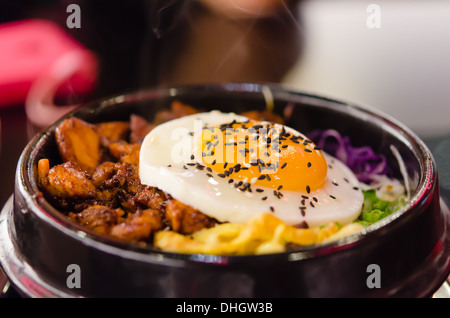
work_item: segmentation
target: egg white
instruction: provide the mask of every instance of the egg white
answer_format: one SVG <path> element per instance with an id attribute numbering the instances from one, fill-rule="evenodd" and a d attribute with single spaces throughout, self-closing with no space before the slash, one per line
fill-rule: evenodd
<path id="1" fill-rule="evenodd" d="M 212 111 L 192 115 L 169 121 L 154 128 L 145 138 L 142 144 L 140 154 L 140 179 L 143 184 L 159 188 L 181 202 L 191 206 L 221 222 L 229 222 L 246 223 L 254 216 L 261 213 L 271 213 L 290 225 L 297 225 L 305 222 L 311 227 L 318 226 L 331 222 L 337 222 L 344 224 L 352 222 L 359 216 L 363 202 L 363 196 L 358 180 L 348 167 L 337 159 L 325 153 L 324 156 L 328 164 L 327 176 L 323 187 L 313 192 L 304 193 L 281 190 L 282 196 L 275 196 L 272 189 L 255 185 L 254 188 L 261 188 L 263 192 L 254 191 L 250 192 L 237 189 L 233 183 L 228 183 L 229 178 L 220 178 L 215 171 L 210 171 L 186 164 L 197 161 L 201 163 L 201 150 L 198 141 L 201 137 L 203 126 L 212 127 L 235 120 L 245 122 L 248 118 L 231 113 L 224 113 L 217 111 Z M 288 131 L 297 135 L 302 135 L 293 129 L 285 127 Z"/>

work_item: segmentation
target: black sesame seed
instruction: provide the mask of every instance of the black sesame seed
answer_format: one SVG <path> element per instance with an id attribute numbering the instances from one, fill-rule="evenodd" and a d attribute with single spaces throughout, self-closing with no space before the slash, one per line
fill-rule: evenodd
<path id="1" fill-rule="evenodd" d="M 301 212 L 301 215 L 304 216 L 305 216 L 305 209 L 307 208 L 302 206 L 300 207 L 299 208 Z"/>
<path id="2" fill-rule="evenodd" d="M 190 158 L 192 160 L 194 160 L 195 156 L 193 155 L 191 155 Z"/>
<path id="3" fill-rule="evenodd" d="M 225 178 L 225 174 L 218 174 L 219 177 L 224 178 Z"/>
<path id="4" fill-rule="evenodd" d="M 287 164 L 288 163 L 284 162 L 281 167 L 281 169 L 285 168 Z"/>
<path id="5" fill-rule="evenodd" d="M 260 175 L 258 178 L 258 180 L 262 180 L 266 178 L 266 175 Z"/>
<path id="6" fill-rule="evenodd" d="M 308 149 L 310 148 L 305 148 L 304 151 L 310 153 L 312 153 L 312 150 Z"/>
<path id="7" fill-rule="evenodd" d="M 273 206 L 270 206 L 271 213 L 272 212 L 276 211 L 275 210 Z"/>
<path id="8" fill-rule="evenodd" d="M 264 201 L 267 199 L 267 196 L 266 196 L 262 198 L 260 199 Z"/>
<path id="9" fill-rule="evenodd" d="M 311 190 L 310 191 L 310 187 L 308 184 L 306 187 L 306 192 L 309 194 Z"/>
<path id="10" fill-rule="evenodd" d="M 333 199 L 336 199 L 336 197 L 332 195 L 328 195 Z"/>
<path id="11" fill-rule="evenodd" d="M 262 193 L 260 192 L 264 192 L 264 190 L 259 188 L 257 188 L 256 191 L 257 192 Z"/>
<path id="12" fill-rule="evenodd" d="M 308 162 L 307 165 L 308 168 L 311 167 L 312 164 L 310 163 L 312 162 Z"/>

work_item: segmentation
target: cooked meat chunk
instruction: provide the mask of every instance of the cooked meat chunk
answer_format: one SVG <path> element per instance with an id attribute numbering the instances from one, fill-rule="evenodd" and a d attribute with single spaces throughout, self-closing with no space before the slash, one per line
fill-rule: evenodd
<path id="1" fill-rule="evenodd" d="M 70 118 L 65 120 L 56 128 L 55 135 L 60 154 L 64 162 L 71 161 L 75 162 L 83 169 L 90 173 L 92 173 L 100 162 L 101 158 L 100 136 L 95 126 L 77 118 Z"/>
<path id="2" fill-rule="evenodd" d="M 148 239 L 154 231 L 160 230 L 162 226 L 160 213 L 158 210 L 150 209 L 140 210 L 135 213 L 130 215 L 125 221 L 112 227 L 110 234 L 111 236 L 127 241 L 135 242 Z"/>
<path id="3" fill-rule="evenodd" d="M 110 143 L 115 142 L 122 140 L 126 140 L 128 137 L 130 129 L 130 123 L 126 122 L 116 121 L 111 122 L 100 123 L 96 125 L 98 132 L 100 136 L 101 144 L 106 148 Z"/>
<path id="4" fill-rule="evenodd" d="M 113 226 L 123 221 L 122 216 L 124 215 L 124 211 L 121 209 L 113 209 L 106 206 L 98 205 L 94 205 L 85 209 L 81 212 L 77 213 L 69 213 L 69 217 L 77 223 L 81 225 L 85 226 L 93 230 L 98 233 L 103 234 L 108 234 Z"/>
<path id="5" fill-rule="evenodd" d="M 206 228 L 214 226 L 217 222 L 212 219 L 198 210 L 192 207 L 182 203 L 174 199 L 169 199 L 166 204 L 165 217 L 173 231 L 178 232 L 182 234 L 191 234 L 201 229 L 206 227 Z"/>
<path id="6" fill-rule="evenodd" d="M 140 145 L 136 144 L 127 143 L 127 142 L 122 141 L 120 142 L 111 143 L 108 148 L 111 155 L 115 158 L 123 162 L 126 162 L 138 166 L 139 164 Z"/>
<path id="7" fill-rule="evenodd" d="M 90 205 L 95 198 L 96 194 L 96 189 L 89 176 L 86 171 L 82 169 L 75 163 L 71 161 L 55 166 L 46 171 L 46 164 L 45 160 L 38 163 L 39 185 L 46 197 L 58 208 L 62 210 L 72 209 L 78 211 Z"/>
<path id="8" fill-rule="evenodd" d="M 113 177 L 115 173 L 115 165 L 117 165 L 113 162 L 108 161 L 101 164 L 97 167 L 92 175 L 92 182 L 97 188 L 105 184 L 105 182 Z"/>
<path id="9" fill-rule="evenodd" d="M 130 117 L 130 143 L 137 144 L 142 144 L 142 142 L 146 135 L 153 129 L 154 125 L 150 124 L 149 122 L 142 117 L 138 115 L 132 114 Z"/>
<path id="10" fill-rule="evenodd" d="M 166 196 L 163 191 L 160 190 L 154 187 L 150 187 L 146 186 L 142 191 L 140 191 L 135 195 L 134 200 L 139 204 L 151 209 L 164 210 L 165 206 L 165 203 L 167 199 Z"/>
<path id="11" fill-rule="evenodd" d="M 48 172 L 46 176 L 40 179 L 40 184 L 46 192 L 52 196 L 73 199 L 92 198 L 95 194 L 95 187 L 90 179 L 88 174 L 75 163 L 71 161 L 52 167 Z"/>
<path id="12" fill-rule="evenodd" d="M 143 186 L 140 181 L 138 169 L 137 167 L 129 163 L 116 162 L 114 169 L 116 174 L 112 177 L 114 183 L 117 180 L 119 186 L 123 188 L 129 194 L 133 195 L 142 190 Z"/>

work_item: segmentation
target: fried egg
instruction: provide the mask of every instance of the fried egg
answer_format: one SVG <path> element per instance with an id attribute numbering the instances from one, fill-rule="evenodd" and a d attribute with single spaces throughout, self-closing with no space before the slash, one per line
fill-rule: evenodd
<path id="1" fill-rule="evenodd" d="M 157 187 L 179 201 L 191 206 L 221 222 L 246 223 L 254 217 L 262 213 L 270 213 L 289 225 L 316 227 L 332 222 L 347 224 L 353 221 L 359 216 L 363 202 L 363 195 L 357 179 L 350 169 L 340 161 L 324 152 L 303 134 L 289 127 L 264 121 L 257 121 L 232 113 L 225 113 L 214 110 L 172 120 L 157 126 L 143 140 L 140 153 L 140 178 L 142 183 L 149 186 Z"/>

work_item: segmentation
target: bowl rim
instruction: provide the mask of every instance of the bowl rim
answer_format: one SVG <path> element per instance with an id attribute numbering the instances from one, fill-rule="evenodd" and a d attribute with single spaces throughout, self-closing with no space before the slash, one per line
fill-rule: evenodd
<path id="1" fill-rule="evenodd" d="M 395 222 L 417 204 L 430 192 L 437 179 L 437 172 L 435 162 L 430 150 L 418 136 L 398 120 L 383 112 L 370 106 L 354 103 L 320 94 L 308 92 L 290 87 L 284 84 L 246 83 L 213 83 L 151 88 L 143 89 L 96 100 L 79 106 L 30 139 L 20 156 L 16 171 L 16 183 L 27 204 L 36 216 L 53 227 L 81 243 L 104 251 L 108 253 L 118 254 L 124 257 L 147 262 L 169 261 L 174 265 L 185 266 L 185 262 L 222 264 L 237 262 L 253 258 L 283 258 L 289 261 L 296 261 L 331 253 L 359 244 L 366 238 L 382 231 Z M 213 91 L 235 93 L 242 93 L 263 94 L 268 88 L 270 93 L 293 98 L 298 102 L 308 102 L 308 106 L 319 102 L 321 107 L 341 107 L 348 110 L 353 117 L 371 119 L 386 129 L 410 149 L 418 161 L 423 171 L 419 171 L 418 186 L 405 205 L 395 212 L 381 220 L 357 232 L 330 242 L 303 247 L 299 250 L 287 251 L 279 253 L 255 255 L 222 255 L 179 253 L 161 251 L 151 246 L 143 247 L 100 235 L 68 220 L 44 198 L 33 178 L 35 174 L 34 162 L 38 149 L 54 131 L 55 127 L 65 119 L 83 111 L 96 112 L 113 104 L 143 101 L 150 98 L 175 97 L 187 91 Z"/>

